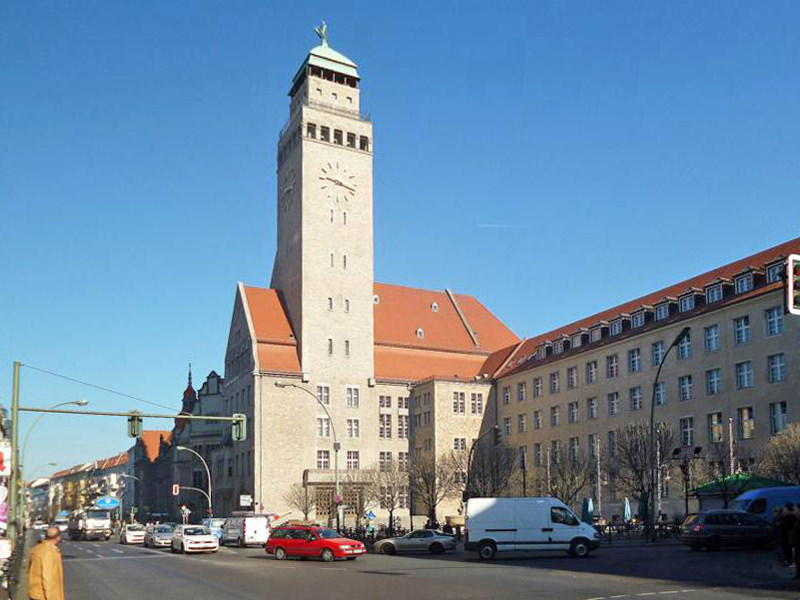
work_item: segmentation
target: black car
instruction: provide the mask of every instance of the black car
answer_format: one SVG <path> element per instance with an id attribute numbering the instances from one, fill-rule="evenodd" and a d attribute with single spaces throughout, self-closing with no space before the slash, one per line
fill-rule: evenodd
<path id="1" fill-rule="evenodd" d="M 703 548 L 710 550 L 715 550 L 725 546 L 750 546 L 759 547 L 771 545 L 771 523 L 757 516 L 744 511 L 719 509 L 706 511 L 688 516 L 681 525 L 680 541 L 695 550 Z"/>

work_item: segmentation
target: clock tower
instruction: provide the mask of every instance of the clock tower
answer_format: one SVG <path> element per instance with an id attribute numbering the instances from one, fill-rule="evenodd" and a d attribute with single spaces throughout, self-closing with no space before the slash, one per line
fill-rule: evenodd
<path id="1" fill-rule="evenodd" d="M 327 27 L 324 22 L 316 31 L 322 42 L 311 50 L 293 79 L 290 95 L 290 116 L 279 137 L 277 179 L 277 247 L 271 286 L 280 290 L 298 343 L 302 370 L 313 384 L 344 385 L 363 385 L 374 376 L 373 359 L 373 141 L 371 120 L 360 111 L 360 79 L 356 64 L 329 46 Z"/>

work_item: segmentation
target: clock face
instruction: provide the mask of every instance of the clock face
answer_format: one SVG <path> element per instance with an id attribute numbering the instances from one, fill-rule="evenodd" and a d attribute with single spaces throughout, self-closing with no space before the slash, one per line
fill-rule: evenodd
<path id="1" fill-rule="evenodd" d="M 279 185 L 279 201 L 281 209 L 286 213 L 292 205 L 294 196 L 293 191 L 296 184 L 296 175 L 294 170 L 288 170 L 283 176 Z"/>
<path id="2" fill-rule="evenodd" d="M 351 174 L 343 163 L 330 161 L 326 163 L 321 167 L 319 177 L 321 189 L 326 192 L 329 199 L 333 199 L 337 202 L 348 201 L 355 198 L 357 186 L 355 175 Z"/>

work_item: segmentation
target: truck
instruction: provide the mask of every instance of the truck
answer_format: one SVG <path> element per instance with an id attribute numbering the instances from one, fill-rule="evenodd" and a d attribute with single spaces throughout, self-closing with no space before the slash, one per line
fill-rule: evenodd
<path id="1" fill-rule="evenodd" d="M 102 539 L 108 541 L 112 535 L 111 512 L 107 510 L 96 507 L 76 510 L 71 513 L 68 522 L 68 533 L 71 540 L 85 540 Z"/>

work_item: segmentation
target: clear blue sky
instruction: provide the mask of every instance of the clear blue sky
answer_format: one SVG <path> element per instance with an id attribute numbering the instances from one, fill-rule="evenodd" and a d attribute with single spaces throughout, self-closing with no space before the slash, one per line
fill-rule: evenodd
<path id="1" fill-rule="evenodd" d="M 213 368 L 221 371 L 236 282 L 268 283 L 275 245 L 275 167 L 277 134 L 287 117 L 289 80 L 316 41 L 312 26 L 327 18 L 332 46 L 360 63 L 365 108 L 372 113 L 375 130 L 375 268 L 377 280 L 475 294 L 519 335 L 532 335 L 798 235 L 800 172 L 800 3 L 717 1 L 628 2 L 323 2 L 5 2 L 0 9 L 0 249 L 0 404 L 10 403 L 11 360 L 19 359 L 177 408 L 190 360 L 198 381 Z M 115 453 L 131 445 L 120 420 L 50 417 L 33 434 L 29 469 L 52 460 L 60 467 Z M 23 370 L 23 403 L 35 406 L 86 397 L 96 409 L 146 408 L 126 400 Z"/>

